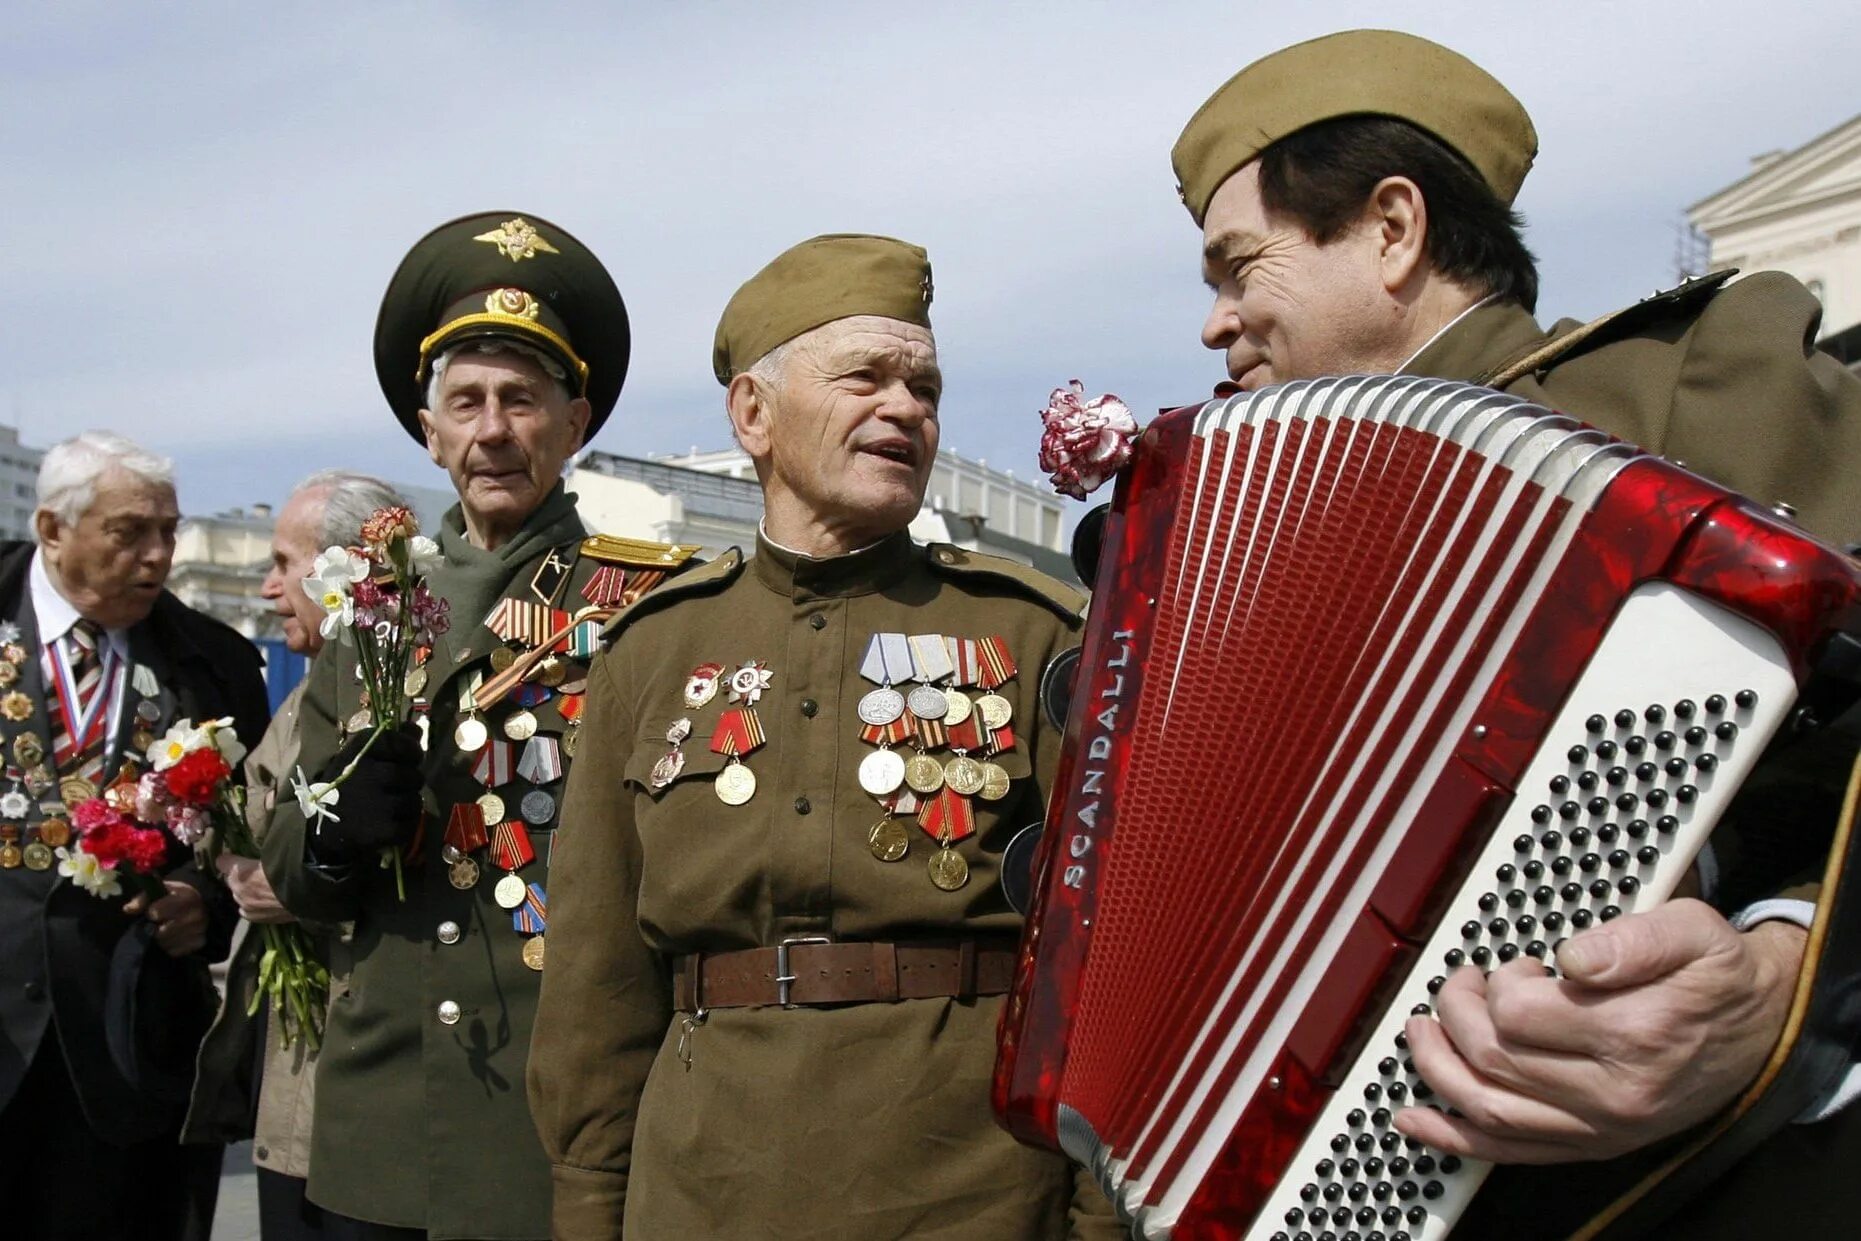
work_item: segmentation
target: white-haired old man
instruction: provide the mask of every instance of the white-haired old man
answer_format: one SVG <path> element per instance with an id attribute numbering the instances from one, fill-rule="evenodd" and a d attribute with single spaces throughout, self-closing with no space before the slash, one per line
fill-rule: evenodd
<path id="1" fill-rule="evenodd" d="M 325 1225 L 324 1212 L 306 1199 L 318 1050 L 302 1037 L 286 1044 L 253 1009 L 265 937 L 248 932 L 236 944 L 228 969 L 220 1011 L 204 1042 L 183 1140 L 231 1143 L 251 1138 L 263 1241 L 310 1241 L 339 1235 Z M 271 604 L 288 650 L 312 658 L 322 649 L 324 610 L 303 588 L 318 554 L 330 546 L 359 546 L 363 524 L 381 507 L 406 506 L 408 501 L 381 479 L 350 471 L 323 470 L 301 481 L 279 511 L 273 531 L 271 564 L 259 594 Z M 304 680 L 280 703 L 269 728 L 245 759 L 247 820 L 257 841 L 266 839 L 280 801 L 290 801 L 289 777 L 299 762 Z M 215 861 L 247 923 L 274 924 L 297 920 L 279 901 L 259 861 L 222 852 Z M 333 988 L 344 984 L 347 950 L 336 927 L 310 925 Z"/>
<path id="2" fill-rule="evenodd" d="M 0 793 L 0 1195 L 9 1236 L 102 1241 L 206 1235 L 217 1190 L 219 1147 L 182 1147 L 177 1142 L 198 1039 L 214 1009 L 206 962 L 225 953 L 234 917 L 216 882 L 184 862 L 169 870 L 160 899 L 99 898 L 57 868 L 54 853 L 72 838 L 69 803 L 107 784 L 173 721 L 231 716 L 243 738 L 258 738 L 268 718 L 257 650 L 230 628 L 191 610 L 165 591 L 178 517 L 171 463 L 117 435 L 89 431 L 48 450 L 40 471 L 33 541 L 0 544 L 0 747 L 5 751 L 5 788 Z"/>

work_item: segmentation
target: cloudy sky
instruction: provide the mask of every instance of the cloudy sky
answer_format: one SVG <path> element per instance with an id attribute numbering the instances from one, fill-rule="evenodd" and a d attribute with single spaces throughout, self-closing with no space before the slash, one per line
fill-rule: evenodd
<path id="1" fill-rule="evenodd" d="M 1029 475 L 1046 391 L 1072 376 L 1146 410 L 1200 398 L 1220 369 L 1195 340 L 1205 307 L 1194 230 L 1176 201 L 1166 153 L 1184 121 L 1212 89 L 1247 61 L 1292 41 L 1356 25 L 1398 25 L 1463 50 L 1507 82 L 1536 118 L 1543 152 L 1520 198 L 1544 272 L 1548 315 L 1594 316 L 1670 281 L 1682 208 L 1743 175 L 1753 154 L 1803 143 L 1860 110 L 1861 27 L 1848 3 L 1333 2 L 776 4 L 626 0 L 586 3 L 127 4 L 11 5 L 0 44 L 0 417 L 41 446 L 88 425 L 118 429 L 178 458 L 185 512 L 278 498 L 298 476 L 329 465 L 363 466 L 407 483 L 443 480 L 390 420 L 372 374 L 370 339 L 381 288 L 407 246 L 435 223 L 472 211 L 512 209 L 558 221 L 594 248 L 616 275 L 635 324 L 634 364 L 618 412 L 595 446 L 636 455 L 725 444 L 727 432 L 707 359 L 716 315 L 735 286 L 785 246 L 820 231 L 883 231 L 925 244 L 936 268 L 935 320 L 947 378 L 945 445 Z"/>

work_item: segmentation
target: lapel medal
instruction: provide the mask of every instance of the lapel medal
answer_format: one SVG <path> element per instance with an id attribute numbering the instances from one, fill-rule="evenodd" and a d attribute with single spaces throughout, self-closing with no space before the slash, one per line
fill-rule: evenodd
<path id="1" fill-rule="evenodd" d="M 881 748 L 873 751 L 865 756 L 858 767 L 858 780 L 863 790 L 875 797 L 885 797 L 897 790 L 905 778 L 906 762 L 896 751 L 889 748 Z"/>
<path id="2" fill-rule="evenodd" d="M 696 667 L 687 678 L 683 694 L 683 702 L 687 707 L 695 710 L 708 704 L 717 694 L 724 667 L 721 663 L 707 662 Z"/>

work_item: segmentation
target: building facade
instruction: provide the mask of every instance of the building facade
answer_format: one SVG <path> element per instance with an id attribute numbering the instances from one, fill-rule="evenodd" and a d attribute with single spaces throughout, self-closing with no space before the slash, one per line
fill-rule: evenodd
<path id="1" fill-rule="evenodd" d="M 1837 339 L 1861 323 L 1861 116 L 1856 116 L 1797 148 L 1758 156 L 1747 176 L 1687 208 L 1689 223 L 1709 243 L 1709 269 L 1780 270 L 1798 278 L 1825 307 L 1820 339 Z"/>
<path id="2" fill-rule="evenodd" d="M 0 425 L 0 539 L 29 539 L 33 537 L 32 516 L 36 506 L 36 480 L 44 451 L 21 444 L 18 429 Z"/>

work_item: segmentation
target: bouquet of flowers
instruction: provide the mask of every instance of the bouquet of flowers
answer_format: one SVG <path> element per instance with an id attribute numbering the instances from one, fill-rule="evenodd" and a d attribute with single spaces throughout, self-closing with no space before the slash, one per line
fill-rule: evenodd
<path id="1" fill-rule="evenodd" d="M 326 641 L 333 638 L 355 647 L 372 731 L 348 766 L 330 782 L 311 782 L 299 767 L 292 789 L 307 820 L 335 819 L 340 787 L 379 736 L 398 727 L 407 713 L 406 678 L 417 648 L 429 647 L 449 629 L 449 604 L 429 591 L 425 579 L 440 557 L 435 541 L 419 534 L 415 515 L 403 506 L 389 506 L 376 510 L 361 527 L 362 547 L 329 547 L 317 557 L 303 587 L 326 611 L 320 630 Z M 392 847 L 383 850 L 382 866 L 394 870 L 397 892 L 404 896 L 400 851 Z"/>
<path id="2" fill-rule="evenodd" d="M 213 830 L 217 847 L 243 857 L 258 857 L 258 846 L 245 817 L 245 791 L 233 778 L 234 767 L 247 753 L 228 717 L 196 725 L 181 719 L 148 749 L 146 773 L 129 763 L 109 789 L 72 807 L 72 824 L 78 834 L 68 847 L 59 848 L 59 872 L 98 898 L 118 897 L 125 876 L 153 898 L 164 890 L 159 875 L 177 846 L 194 848 Z M 270 996 L 282 1040 L 287 1044 L 300 1035 L 317 1046 L 327 1003 L 328 973 L 313 953 L 304 928 L 292 923 L 260 926 L 264 944 L 253 1011 L 262 996 Z"/>
<path id="3" fill-rule="evenodd" d="M 1138 427 L 1130 410 L 1118 397 L 1108 394 L 1087 400 L 1082 383 L 1074 379 L 1067 387 L 1053 390 L 1048 406 L 1041 412 L 1043 431 L 1039 454 L 1039 466 L 1050 473 L 1050 481 L 1057 492 L 1082 500 L 1115 474 L 1130 458 Z"/>

